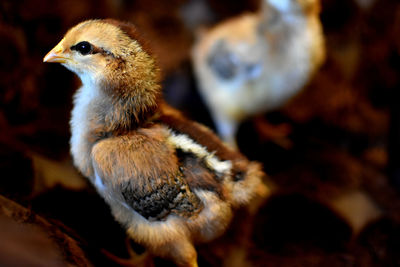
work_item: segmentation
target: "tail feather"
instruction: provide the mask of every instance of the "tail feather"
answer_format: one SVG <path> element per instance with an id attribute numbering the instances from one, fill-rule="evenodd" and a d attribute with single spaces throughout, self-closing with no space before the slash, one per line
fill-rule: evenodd
<path id="1" fill-rule="evenodd" d="M 266 178 L 266 174 L 262 170 L 261 164 L 256 162 L 249 162 L 247 168 L 246 172 L 243 174 L 243 178 L 236 181 L 232 181 L 231 188 L 231 194 L 232 200 L 231 202 L 234 207 L 248 206 L 248 209 L 256 211 L 258 208 L 268 196 L 271 193 L 269 187 L 265 183 Z"/>

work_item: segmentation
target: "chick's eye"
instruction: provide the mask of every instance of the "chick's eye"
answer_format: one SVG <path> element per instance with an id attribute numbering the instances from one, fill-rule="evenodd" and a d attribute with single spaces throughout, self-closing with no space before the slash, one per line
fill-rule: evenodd
<path id="1" fill-rule="evenodd" d="M 75 50 L 79 52 L 83 55 L 86 55 L 91 53 L 93 49 L 93 47 L 90 43 L 86 41 L 83 41 L 71 47 L 71 50 Z"/>

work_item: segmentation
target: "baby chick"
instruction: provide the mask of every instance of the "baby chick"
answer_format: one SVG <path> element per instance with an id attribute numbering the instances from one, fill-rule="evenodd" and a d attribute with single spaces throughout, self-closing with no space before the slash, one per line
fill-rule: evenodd
<path id="1" fill-rule="evenodd" d="M 228 148 L 207 128 L 185 118 L 162 100 L 159 79 L 159 71 L 148 47 L 132 24 L 107 19 L 85 21 L 70 29 L 62 40 L 44 58 L 44 62 L 58 62 L 77 74 L 82 81 L 82 87 L 75 93 L 71 122 L 72 136 L 70 142 L 74 164 L 92 183 L 111 208 L 116 220 L 126 227 L 128 234 L 137 242 L 145 246 L 155 255 L 172 259 L 178 266 L 197 266 L 197 254 L 193 243 L 210 241 L 221 235 L 230 223 L 234 210 L 242 206 L 252 209 L 256 200 L 264 198 L 268 191 L 262 180 L 265 175 L 258 163 L 248 161 L 244 156 Z"/>
<path id="2" fill-rule="evenodd" d="M 234 145 L 237 129 L 241 121 L 248 117 L 278 108 L 283 105 L 300 91 L 322 63 L 325 57 L 324 41 L 319 16 L 320 5 L 318 0 L 263 0 L 261 10 L 257 13 L 252 13 L 233 18 L 218 25 L 207 33 L 203 33 L 201 38 L 194 46 L 192 53 L 192 59 L 195 73 L 199 86 L 199 91 L 209 108 L 219 134 L 227 143 Z"/>

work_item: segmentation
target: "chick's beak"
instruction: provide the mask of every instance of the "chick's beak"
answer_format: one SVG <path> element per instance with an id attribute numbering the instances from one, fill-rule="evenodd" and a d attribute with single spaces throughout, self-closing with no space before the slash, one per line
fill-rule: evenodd
<path id="1" fill-rule="evenodd" d="M 47 53 L 45 57 L 43 58 L 43 62 L 61 63 L 65 63 L 69 58 L 65 56 L 66 55 L 62 52 L 64 51 L 63 47 L 63 43 L 64 39 L 62 39 L 51 51 Z"/>

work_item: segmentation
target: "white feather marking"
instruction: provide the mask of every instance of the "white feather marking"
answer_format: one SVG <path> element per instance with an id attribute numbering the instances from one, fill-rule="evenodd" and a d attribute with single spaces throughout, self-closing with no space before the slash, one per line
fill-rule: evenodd
<path id="1" fill-rule="evenodd" d="M 88 117 L 88 107 L 92 101 L 99 97 L 99 90 L 96 85 L 91 82 L 89 77 L 86 76 L 82 77 L 83 85 L 74 95 L 74 107 L 71 113 L 71 120 L 70 122 L 72 135 L 70 140 L 71 148 L 71 152 L 73 156 L 75 163 L 80 170 L 87 168 L 88 161 L 90 150 L 85 146 L 86 142 L 86 136 L 90 128 L 90 119 L 92 119 Z"/>
<path id="2" fill-rule="evenodd" d="M 198 158 L 203 158 L 208 166 L 214 170 L 220 173 L 229 173 L 232 167 L 232 163 L 229 161 L 222 161 L 217 158 L 214 154 L 209 152 L 206 148 L 195 142 L 185 134 L 175 134 L 171 132 L 170 133 L 168 140 L 176 147 L 184 151 L 185 152 L 189 152 L 195 154 Z"/>
<path id="3" fill-rule="evenodd" d="M 211 165 L 214 169 L 215 170 L 220 173 L 225 173 L 229 172 L 232 166 L 231 162 L 229 161 L 221 161 L 216 158 L 213 154 L 210 154 L 206 159 L 207 162 L 210 167 Z"/>

